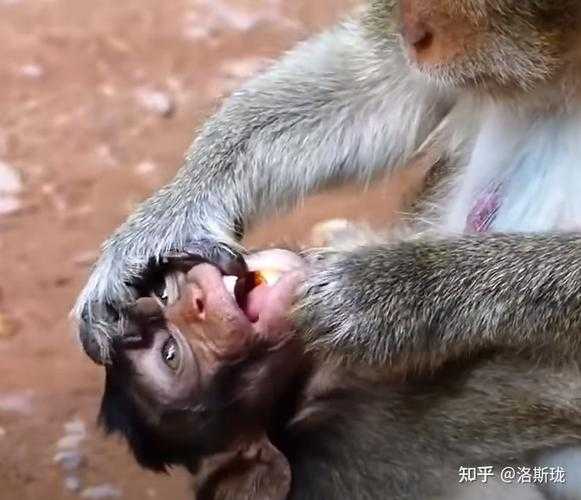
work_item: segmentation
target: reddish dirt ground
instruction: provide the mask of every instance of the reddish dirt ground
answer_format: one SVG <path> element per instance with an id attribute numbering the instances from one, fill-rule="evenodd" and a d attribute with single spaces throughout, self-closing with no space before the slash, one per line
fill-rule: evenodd
<path id="1" fill-rule="evenodd" d="M 104 373 L 81 353 L 67 315 L 94 259 L 100 242 L 125 218 L 138 201 L 172 177 L 198 125 L 230 90 L 283 50 L 341 16 L 355 0 L 134 0 L 93 2 L 88 0 L 0 0 L 0 161 L 22 175 L 23 191 L 18 197 L 21 209 L 0 218 L 0 499 L 114 498 L 117 492 L 125 499 L 187 498 L 187 475 L 178 471 L 162 477 L 138 469 L 119 440 L 105 438 L 95 424 Z M 401 197 L 397 183 L 382 183 L 363 198 L 352 189 L 317 196 L 283 221 L 267 220 L 250 236 L 250 244 L 302 241 L 314 222 L 336 216 L 371 219 L 375 223 L 391 220 Z M 58 441 L 65 436 L 65 423 L 79 418 L 87 427 L 86 438 L 79 437 L 74 446 L 83 462 L 70 474 L 54 461 Z M 79 478 L 78 491 L 67 491 L 64 481 L 68 474 Z M 115 490 L 108 496 L 85 488 L 109 484 Z"/>

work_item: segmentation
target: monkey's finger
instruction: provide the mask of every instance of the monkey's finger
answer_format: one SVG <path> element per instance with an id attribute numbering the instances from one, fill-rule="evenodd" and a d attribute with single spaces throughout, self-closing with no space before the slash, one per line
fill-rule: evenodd
<path id="1" fill-rule="evenodd" d="M 245 259 L 241 253 L 225 244 L 208 239 L 201 239 L 190 242 L 182 249 L 178 251 L 172 251 L 165 255 L 162 260 L 162 265 L 167 265 L 176 268 L 189 268 L 201 263 L 209 263 L 219 268 L 222 273 L 227 275 L 244 276 L 248 271 Z"/>
<path id="2" fill-rule="evenodd" d="M 78 327 L 78 336 L 84 351 L 96 364 L 106 364 L 110 361 L 111 345 L 113 337 L 120 334 L 119 322 L 120 318 L 119 314 L 114 306 L 94 302 L 85 304 L 82 312 Z"/>
<path id="3" fill-rule="evenodd" d="M 149 297 L 142 297 L 133 302 L 126 304 L 120 312 L 120 329 L 121 333 L 120 342 L 125 346 L 142 342 L 151 332 L 156 326 L 161 327 L 165 324 L 165 320 L 162 306 L 159 300 Z"/>

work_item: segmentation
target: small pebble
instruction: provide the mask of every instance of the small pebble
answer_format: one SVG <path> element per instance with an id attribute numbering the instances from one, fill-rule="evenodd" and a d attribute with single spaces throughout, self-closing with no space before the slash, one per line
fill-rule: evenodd
<path id="1" fill-rule="evenodd" d="M 16 323 L 11 319 L 4 314 L 0 313 L 0 339 L 4 339 L 12 337 L 17 333 Z M 0 209 L 1 214 L 1 207 Z M 1 206 L 1 200 L 0 205 Z"/>
<path id="2" fill-rule="evenodd" d="M 33 405 L 32 401 L 33 397 L 33 391 L 32 390 L 16 393 L 0 394 L 0 411 L 4 411 L 13 413 L 17 413 L 25 415 L 30 415 L 33 411 Z"/>
<path id="3" fill-rule="evenodd" d="M 56 445 L 57 449 L 62 450 L 66 450 L 77 449 L 85 438 L 85 436 L 80 434 L 68 434 L 63 437 L 58 441 Z"/>
<path id="4" fill-rule="evenodd" d="M 75 471 L 82 467 L 85 462 L 85 458 L 81 452 L 72 450 L 65 451 L 61 451 L 57 452 L 53 458 L 53 461 L 61 466 L 62 469 L 66 471 Z"/>
<path id="5" fill-rule="evenodd" d="M 84 422 L 80 418 L 76 418 L 66 423 L 65 422 L 64 427 L 65 433 L 70 434 L 80 434 L 84 436 L 86 435 L 86 426 Z"/>
<path id="6" fill-rule="evenodd" d="M 20 174 L 18 170 L 4 162 L 0 161 L 0 195 L 4 195 L 8 194 L 13 195 L 19 194 L 22 190 L 22 179 Z"/>
<path id="7" fill-rule="evenodd" d="M 246 79 L 258 73 L 268 65 L 268 61 L 263 58 L 247 58 L 243 59 L 228 60 L 221 66 L 221 72 L 224 76 L 240 80 Z"/>
<path id="8" fill-rule="evenodd" d="M 76 255 L 73 259 L 73 263 L 78 266 L 85 267 L 94 264 L 97 259 L 99 255 L 97 251 L 89 251 Z"/>
<path id="9" fill-rule="evenodd" d="M 156 164 L 154 162 L 150 161 L 143 161 L 141 162 L 135 166 L 135 172 L 140 175 L 147 176 L 155 172 L 158 168 Z"/>
<path id="10" fill-rule="evenodd" d="M 13 214 L 18 212 L 22 209 L 22 205 L 21 201 L 17 198 L 13 196 L 4 196 L 0 195 L 0 215 L 6 215 Z"/>
<path id="11" fill-rule="evenodd" d="M 21 174 L 13 167 L 4 162 L 0 161 L 0 215 L 10 214 L 18 211 L 23 207 L 17 195 L 23 190 Z"/>
<path id="12" fill-rule="evenodd" d="M 38 79 L 44 76 L 45 72 L 44 68 L 38 64 L 27 64 L 20 67 L 19 71 L 21 75 L 31 79 Z"/>
<path id="13" fill-rule="evenodd" d="M 64 487 L 67 491 L 76 492 L 80 490 L 81 486 L 81 482 L 78 476 L 67 476 L 64 481 Z"/>
<path id="14" fill-rule="evenodd" d="M 247 32 L 255 28 L 262 23 L 280 23 L 285 22 L 281 15 L 281 7 L 278 0 L 263 0 L 258 8 L 241 8 L 236 6 L 231 2 L 223 0 L 198 0 L 195 8 L 184 16 L 184 29 L 183 33 L 186 38 L 199 40 L 212 37 L 217 33 L 227 30 L 233 30 L 243 32 Z"/>
<path id="15" fill-rule="evenodd" d="M 161 116 L 167 118 L 172 116 L 175 111 L 175 102 L 173 98 L 169 93 L 152 89 L 142 88 L 137 90 L 136 95 L 139 102 L 144 108 Z"/>
<path id="16" fill-rule="evenodd" d="M 109 167 L 113 167 L 118 166 L 119 162 L 114 153 L 112 147 L 108 144 L 99 144 L 95 149 L 95 153 L 99 160 L 105 166 Z"/>
<path id="17" fill-rule="evenodd" d="M 121 491 L 109 484 L 106 484 L 87 488 L 80 494 L 81 498 L 84 498 L 92 500 L 97 500 L 106 499 L 117 498 L 121 497 Z"/>

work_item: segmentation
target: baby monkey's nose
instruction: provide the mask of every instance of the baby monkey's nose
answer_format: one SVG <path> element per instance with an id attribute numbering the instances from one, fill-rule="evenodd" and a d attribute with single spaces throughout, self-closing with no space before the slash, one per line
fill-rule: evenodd
<path id="1" fill-rule="evenodd" d="M 189 283 L 186 288 L 184 299 L 182 302 L 183 306 L 182 313 L 187 321 L 204 321 L 206 314 L 206 296 L 203 290 L 195 284 Z"/>

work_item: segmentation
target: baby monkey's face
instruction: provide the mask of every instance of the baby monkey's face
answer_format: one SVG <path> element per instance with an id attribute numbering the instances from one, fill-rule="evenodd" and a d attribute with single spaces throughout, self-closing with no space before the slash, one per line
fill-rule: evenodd
<path id="1" fill-rule="evenodd" d="M 168 302 L 164 313 L 173 332 L 178 331 L 189 340 L 200 368 L 210 369 L 223 361 L 230 362 L 246 358 L 260 345 L 275 349 L 289 339 L 290 331 L 287 315 L 294 299 L 295 290 L 302 277 L 301 269 L 303 262 L 295 253 L 282 250 L 270 250 L 254 254 L 247 259 L 249 272 L 245 277 L 223 276 L 217 268 L 208 264 L 201 264 L 192 268 L 187 275 L 181 274 L 167 277 L 164 301 Z"/>
<path id="2" fill-rule="evenodd" d="M 239 418 L 241 427 L 245 428 L 253 422 L 260 426 L 255 417 L 266 416 L 277 397 L 285 389 L 300 363 L 302 353 L 300 342 L 294 337 L 287 315 L 293 303 L 296 289 L 302 278 L 303 260 L 294 253 L 284 250 L 270 250 L 252 254 L 247 260 L 249 273 L 243 277 L 223 276 L 219 269 L 209 264 L 198 264 L 186 273 L 168 274 L 162 299 L 152 297 L 140 299 L 130 314 L 139 326 L 139 341 L 127 347 L 124 354 L 136 376 L 130 378 L 137 403 L 155 424 L 164 427 L 164 416 L 187 409 L 189 413 L 200 410 L 197 421 L 202 422 L 201 415 L 205 415 L 208 429 L 218 416 L 229 412 L 229 427 L 235 427 Z M 182 431 L 173 418 L 169 432 L 178 434 Z"/>

